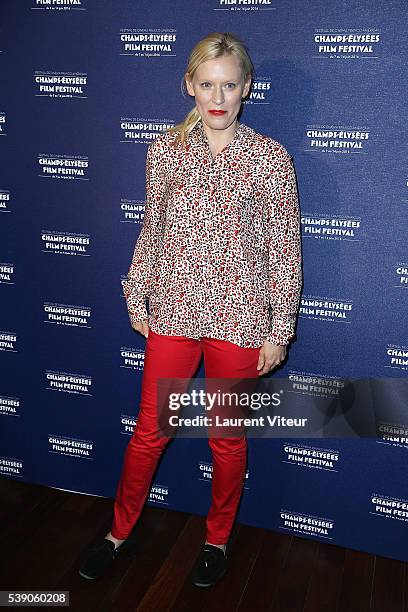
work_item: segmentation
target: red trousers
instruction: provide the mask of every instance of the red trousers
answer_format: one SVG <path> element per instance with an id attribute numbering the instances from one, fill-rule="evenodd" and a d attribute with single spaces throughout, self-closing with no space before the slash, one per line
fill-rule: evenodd
<path id="1" fill-rule="evenodd" d="M 193 378 L 203 354 L 206 378 L 258 378 L 257 366 L 260 348 L 244 348 L 227 341 L 203 337 L 198 340 L 181 336 L 167 336 L 155 333 L 150 328 L 146 345 L 140 404 L 137 422 L 125 453 L 123 468 L 117 488 L 111 532 L 114 538 L 127 539 L 144 506 L 160 456 L 170 438 L 160 433 L 157 416 L 157 378 Z M 211 506 L 206 521 L 206 540 L 214 544 L 223 544 L 227 542 L 234 522 L 244 483 L 247 459 L 247 438 L 243 435 L 238 437 L 212 437 L 208 439 L 213 461 Z"/>

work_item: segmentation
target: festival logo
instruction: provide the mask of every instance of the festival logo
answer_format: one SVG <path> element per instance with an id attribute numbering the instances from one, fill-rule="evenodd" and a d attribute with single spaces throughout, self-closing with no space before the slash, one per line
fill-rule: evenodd
<path id="1" fill-rule="evenodd" d="M 131 56 L 140 58 L 161 57 L 176 57 L 177 33 L 175 29 L 167 28 L 163 29 L 157 28 L 122 28 L 119 33 L 120 47 L 120 55 L 125 56 Z"/>
<path id="2" fill-rule="evenodd" d="M 344 126 L 310 124 L 306 126 L 305 135 L 305 144 L 303 148 L 303 152 L 312 152 L 328 154 L 359 155 L 367 155 L 370 150 L 370 130 L 366 127 Z"/>
<path id="3" fill-rule="evenodd" d="M 143 224 L 145 208 L 145 200 L 133 200 L 122 198 L 120 201 L 120 222 L 125 223 L 131 223 L 139 225 Z"/>
<path id="4" fill-rule="evenodd" d="M 120 427 L 121 425 L 120 433 L 124 435 L 126 435 L 130 437 L 132 436 L 137 422 L 137 419 L 132 416 L 123 414 L 121 415 L 120 416 Z"/>
<path id="5" fill-rule="evenodd" d="M 384 367 L 402 371 L 408 371 L 408 346 L 400 344 L 393 344 L 389 343 L 385 349 L 386 353 L 386 362 Z"/>
<path id="6" fill-rule="evenodd" d="M 371 509 L 369 513 L 376 516 L 381 516 L 386 519 L 408 523 L 408 500 L 406 499 L 375 493 L 371 497 Z"/>
<path id="7" fill-rule="evenodd" d="M 131 369 L 142 372 L 144 367 L 145 350 L 136 348 L 120 347 L 121 355 L 121 362 L 120 367 L 123 368 Z"/>
<path id="8" fill-rule="evenodd" d="M 42 230 L 41 233 L 42 247 L 41 251 L 44 253 L 48 253 L 68 255 L 73 255 L 89 257 L 90 253 L 91 238 L 89 234 L 74 233 L 63 231 L 54 231 Z"/>
<path id="9" fill-rule="evenodd" d="M 10 457 L 0 456 L 0 475 L 6 475 L 11 476 L 14 478 L 19 478 L 23 477 L 23 464 L 22 460 L 16 458 Z"/>
<path id="10" fill-rule="evenodd" d="M 292 384 L 290 391 L 291 393 L 300 394 L 304 394 L 318 398 L 326 398 L 326 399 L 339 397 L 345 385 L 345 381 L 339 377 L 293 370 L 291 369 L 288 375 L 288 379 Z"/>
<path id="11" fill-rule="evenodd" d="M 408 426 L 403 424 L 394 422 L 394 423 L 382 421 L 378 421 L 377 425 L 378 437 L 376 441 L 378 443 L 396 447 L 408 449 Z"/>
<path id="12" fill-rule="evenodd" d="M 0 415 L 5 415 L 17 417 L 20 417 L 20 405 L 21 401 L 20 398 L 4 396 L 0 396 Z"/>
<path id="13" fill-rule="evenodd" d="M 44 97 L 56 99 L 62 99 L 71 98 L 84 99 L 88 98 L 87 88 L 88 84 L 88 77 L 87 73 L 81 72 L 44 71 L 38 70 L 37 69 L 34 73 L 35 93 L 35 97 Z"/>
<path id="14" fill-rule="evenodd" d="M 338 463 L 340 454 L 340 450 L 315 447 L 305 444 L 294 444 L 283 443 L 282 448 L 283 456 L 282 463 L 299 466 L 305 468 L 309 468 L 332 472 L 338 472 Z"/>
<path id="15" fill-rule="evenodd" d="M 120 120 L 120 128 L 121 130 L 120 143 L 149 144 L 169 128 L 175 125 L 175 121 L 164 120 L 152 120 L 141 118 L 122 117 Z"/>
<path id="16" fill-rule="evenodd" d="M 408 289 L 408 263 L 400 262 L 395 265 L 394 273 L 394 277 L 395 281 L 392 287 L 399 288 L 403 288 Z"/>
<path id="17" fill-rule="evenodd" d="M 306 295 L 301 298 L 301 303 L 299 311 L 299 317 L 324 321 L 327 321 L 343 323 L 351 323 L 353 303 L 352 300 L 345 300 L 316 296 Z"/>
<path id="18" fill-rule="evenodd" d="M 88 156 L 80 155 L 50 154 L 44 153 L 39 155 L 38 153 L 39 177 L 58 180 L 74 180 L 89 181 L 89 160 Z"/>
<path id="19" fill-rule="evenodd" d="M 149 492 L 148 501 L 157 504 L 163 505 L 167 505 L 168 501 L 169 487 L 164 485 L 160 485 L 155 483 L 152 486 Z"/>
<path id="20" fill-rule="evenodd" d="M 48 440 L 49 446 L 48 453 L 55 454 L 93 460 L 94 458 L 93 454 L 94 450 L 94 442 L 89 440 L 84 440 L 57 434 L 48 434 Z"/>
<path id="21" fill-rule="evenodd" d="M 46 390 L 58 391 L 66 393 L 92 396 L 91 390 L 92 384 L 92 377 L 84 375 L 46 370 L 45 374 L 46 380 Z"/>
<path id="22" fill-rule="evenodd" d="M 10 191 L 8 190 L 2 189 L 4 190 L 0 190 L 0 212 L 11 212 L 10 203 L 11 202 L 10 195 Z"/>
<path id="23" fill-rule="evenodd" d="M 359 242 L 364 236 L 361 227 L 361 217 L 346 215 L 325 215 L 319 213 L 315 214 L 302 214 L 301 218 L 302 238 L 313 238 L 321 240 L 325 240 L 353 242 Z"/>
<path id="24" fill-rule="evenodd" d="M 207 462 L 203 461 L 200 461 L 198 465 L 199 473 L 199 480 L 204 480 L 208 481 L 212 479 L 212 472 L 213 468 L 212 463 Z"/>
<path id="25" fill-rule="evenodd" d="M 9 352 L 18 352 L 17 347 L 17 335 L 15 332 L 7 331 L 0 331 L 0 351 Z"/>
<path id="26" fill-rule="evenodd" d="M 258 77 L 252 81 L 251 87 L 248 96 L 244 101 L 244 105 L 270 105 L 270 97 L 271 89 L 272 85 L 270 77 Z"/>
<path id="27" fill-rule="evenodd" d="M 84 306 L 77 306 L 62 304 L 47 302 L 43 302 L 43 309 L 45 316 L 43 322 L 66 326 L 72 326 L 90 328 L 91 308 Z"/>
<path id="28" fill-rule="evenodd" d="M 332 533 L 334 526 L 334 520 L 322 517 L 314 516 L 309 514 L 301 513 L 282 509 L 280 512 L 280 524 L 278 525 L 279 529 L 296 534 L 308 535 L 321 538 L 325 540 L 329 540 L 333 539 Z"/>
<path id="29" fill-rule="evenodd" d="M 14 277 L 14 264 L 10 263 L 0 263 L 0 283 L 9 284 L 15 284 Z"/>
<path id="30" fill-rule="evenodd" d="M 312 58 L 322 58 L 334 60 L 347 60 L 374 59 L 378 60 L 380 57 L 380 45 L 382 41 L 381 32 L 378 28 L 316 28 L 313 36 L 314 46 Z"/>

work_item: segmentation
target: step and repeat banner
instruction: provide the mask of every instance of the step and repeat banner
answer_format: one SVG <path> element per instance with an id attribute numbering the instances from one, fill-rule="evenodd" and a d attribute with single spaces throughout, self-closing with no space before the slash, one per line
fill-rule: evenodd
<path id="1" fill-rule="evenodd" d="M 144 215 L 146 154 L 148 145 L 169 127 L 180 121 L 195 104 L 180 88 L 189 53 L 198 40 L 214 30 L 234 32 L 247 44 L 256 72 L 240 121 L 282 143 L 294 159 L 300 197 L 304 280 L 296 337 L 284 367 L 269 376 L 270 381 L 281 378 L 290 407 L 311 401 L 320 424 L 310 436 L 295 429 L 262 438 L 248 437 L 248 467 L 238 522 L 408 561 L 408 432 L 406 380 L 408 361 L 407 299 L 408 293 L 407 213 L 408 209 L 406 2 L 355 1 L 351 2 L 287 0 L 3 0 L 1 4 L 0 181 L 1 242 L 0 247 L 0 473 L 2 477 L 113 499 L 127 445 L 137 420 L 146 340 L 131 328 L 122 290 Z M 150 489 L 149 505 L 206 515 L 210 504 L 212 464 L 208 440 L 180 437 L 169 444 Z M 198 376 L 206 375 L 202 362 Z"/>

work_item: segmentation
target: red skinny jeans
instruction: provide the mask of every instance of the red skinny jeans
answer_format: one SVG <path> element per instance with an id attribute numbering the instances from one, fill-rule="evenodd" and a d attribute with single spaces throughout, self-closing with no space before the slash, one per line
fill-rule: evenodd
<path id="1" fill-rule="evenodd" d="M 157 378 L 192 378 L 204 353 L 205 378 L 258 378 L 257 366 L 260 348 L 244 348 L 227 341 L 203 337 L 198 340 L 181 336 L 167 336 L 155 333 L 150 329 L 146 344 L 140 406 L 136 425 L 125 452 L 122 473 L 118 483 L 114 507 L 114 516 L 111 533 L 117 539 L 127 539 L 142 510 L 161 454 L 170 439 L 159 433 L 157 414 Z M 208 442 L 212 452 L 213 466 L 211 489 L 212 498 L 211 505 L 206 521 L 206 540 L 213 544 L 226 544 L 234 522 L 244 483 L 247 459 L 247 442 L 244 434 L 238 437 L 209 437 Z"/>

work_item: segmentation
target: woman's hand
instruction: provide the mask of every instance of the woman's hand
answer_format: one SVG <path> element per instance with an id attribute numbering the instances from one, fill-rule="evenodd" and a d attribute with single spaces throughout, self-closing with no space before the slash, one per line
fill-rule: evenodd
<path id="1" fill-rule="evenodd" d="M 264 375 L 269 372 L 275 367 L 281 364 L 286 357 L 287 349 L 286 345 L 276 345 L 269 342 L 265 341 L 261 349 L 260 350 L 257 368 L 258 370 L 258 376 Z"/>
<path id="2" fill-rule="evenodd" d="M 144 319 L 146 320 L 135 322 L 132 325 L 132 326 L 134 330 L 140 333 L 147 338 L 149 333 L 148 319 Z"/>

